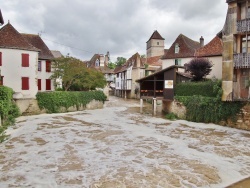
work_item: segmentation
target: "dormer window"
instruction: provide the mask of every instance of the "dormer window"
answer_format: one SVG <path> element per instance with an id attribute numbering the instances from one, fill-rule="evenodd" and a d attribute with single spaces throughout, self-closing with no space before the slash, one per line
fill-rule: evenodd
<path id="1" fill-rule="evenodd" d="M 98 67 L 100 66 L 100 63 L 98 58 L 95 62 L 95 66 Z"/>
<path id="2" fill-rule="evenodd" d="M 179 43 L 175 44 L 175 53 L 179 53 L 179 44 L 177 44 Z"/>

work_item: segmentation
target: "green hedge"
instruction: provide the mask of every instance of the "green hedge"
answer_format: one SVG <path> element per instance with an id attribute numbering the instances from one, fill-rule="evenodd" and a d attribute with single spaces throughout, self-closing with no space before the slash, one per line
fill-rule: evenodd
<path id="1" fill-rule="evenodd" d="M 94 99 L 96 100 L 103 101 L 103 103 L 106 99 L 106 95 L 101 91 L 86 91 L 88 92 L 78 91 L 57 91 L 53 92 L 42 92 L 37 94 L 36 97 L 38 101 L 39 108 L 41 109 L 45 109 L 49 113 L 58 113 L 61 107 L 65 107 L 67 109 L 72 106 L 76 106 L 78 110 L 81 105 L 82 105 L 86 106 L 88 103 Z"/>
<path id="2" fill-rule="evenodd" d="M 221 81 L 206 81 L 202 82 L 190 82 L 180 83 L 175 86 L 175 95 L 178 96 L 189 96 L 198 95 L 210 97 L 216 97 L 221 87 Z"/>
<path id="3" fill-rule="evenodd" d="M 197 122 L 214 123 L 218 123 L 222 121 L 226 121 L 229 119 L 236 120 L 237 114 L 242 110 L 240 109 L 244 106 L 244 102 L 225 102 L 221 101 L 222 92 L 221 81 L 217 80 L 216 81 L 194 82 L 190 82 L 178 84 L 174 94 L 176 94 L 175 99 L 183 103 L 187 110 L 186 115 L 186 119 L 189 121 Z"/>
<path id="4" fill-rule="evenodd" d="M 0 113 L 2 122 L 2 126 L 0 126 L 0 142 L 3 142 L 6 138 L 5 131 L 8 127 L 9 125 L 13 125 L 15 122 L 15 118 L 19 116 L 20 114 L 19 108 L 16 105 L 13 100 L 13 93 L 14 93 L 12 89 L 8 87 L 4 86 L 0 86 Z"/>

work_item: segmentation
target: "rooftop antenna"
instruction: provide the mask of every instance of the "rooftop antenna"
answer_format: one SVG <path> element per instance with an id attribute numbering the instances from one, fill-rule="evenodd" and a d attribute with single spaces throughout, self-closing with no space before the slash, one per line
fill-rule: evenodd
<path id="1" fill-rule="evenodd" d="M 41 30 L 38 34 L 40 36 L 42 36 L 43 33 L 47 33 L 46 32 Z"/>

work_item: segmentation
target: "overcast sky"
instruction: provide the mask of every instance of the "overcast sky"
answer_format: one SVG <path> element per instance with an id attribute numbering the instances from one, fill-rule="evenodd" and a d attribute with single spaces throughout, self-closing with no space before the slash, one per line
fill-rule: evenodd
<path id="1" fill-rule="evenodd" d="M 169 48 L 176 38 L 181 33 L 194 40 L 198 41 L 202 35 L 205 40 L 205 44 L 209 42 L 223 27 L 225 22 L 227 7 L 226 0 L 127 0 L 0 0 L 0 8 L 2 12 L 5 23 L 9 22 L 21 33 L 29 33 L 36 34 L 40 33 L 43 40 L 51 50 L 59 50 L 65 55 L 68 53 L 72 56 L 85 60 L 89 60 L 95 53 L 105 54 L 109 50 L 112 62 L 118 57 L 123 57 L 128 58 L 137 52 L 141 54 L 146 54 L 146 42 L 150 37 L 152 33 L 156 30 L 165 38 L 165 49 Z"/>

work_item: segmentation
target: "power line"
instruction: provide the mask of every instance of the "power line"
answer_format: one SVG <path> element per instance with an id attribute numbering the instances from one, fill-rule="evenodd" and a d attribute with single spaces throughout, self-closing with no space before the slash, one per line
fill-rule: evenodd
<path id="1" fill-rule="evenodd" d="M 78 48 L 70 46 L 60 43 L 47 39 L 43 38 L 43 40 L 46 40 L 60 45 L 68 47 L 74 49 L 88 53 L 89 53 L 93 54 L 94 52 L 89 51 Z"/>

